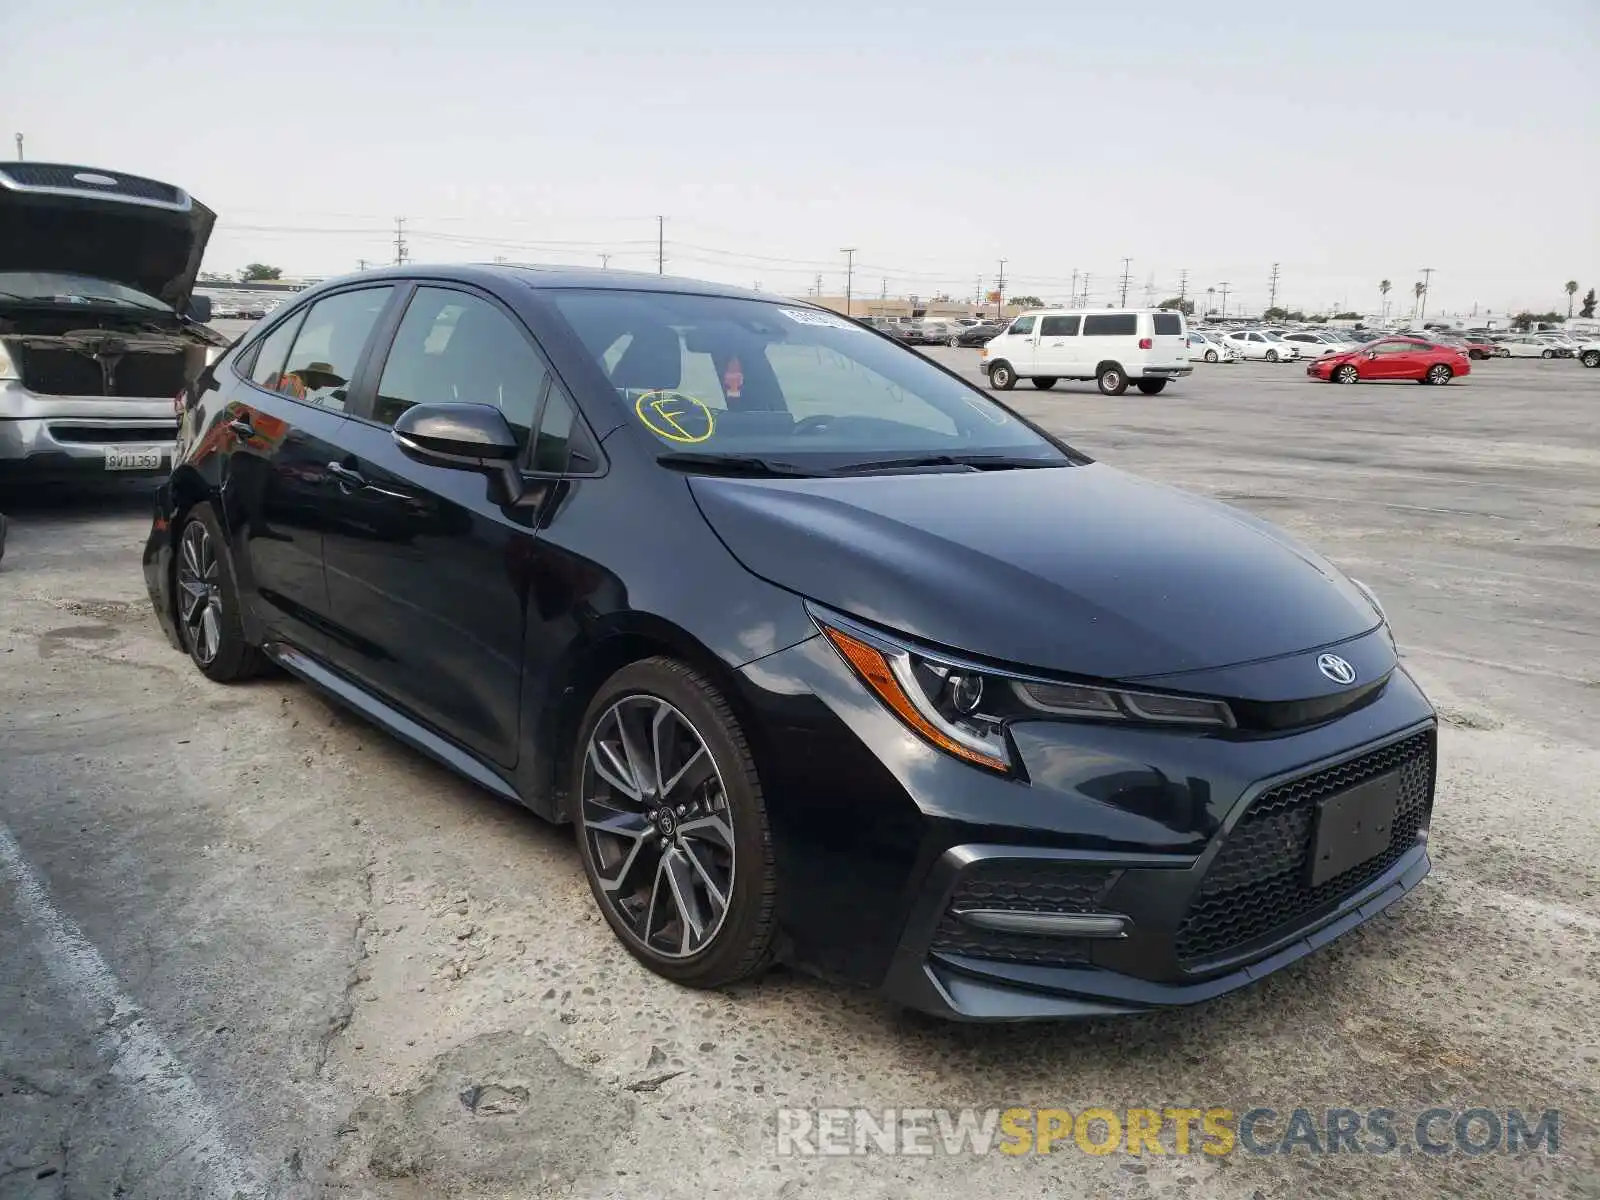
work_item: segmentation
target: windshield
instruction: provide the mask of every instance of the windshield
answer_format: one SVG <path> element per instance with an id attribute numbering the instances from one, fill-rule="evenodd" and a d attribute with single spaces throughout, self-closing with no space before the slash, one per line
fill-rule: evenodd
<path id="1" fill-rule="evenodd" d="M 124 285 L 83 275 L 49 272 L 0 272 L 0 298 L 69 305 L 105 305 L 170 312 L 171 308 L 159 300 Z"/>
<path id="2" fill-rule="evenodd" d="M 1271 341 L 1281 341 L 1285 340 L 1279 333 L 1272 331 L 1262 331 L 1264 337 Z"/>
<path id="3" fill-rule="evenodd" d="M 1076 458 L 972 387 L 938 369 L 919 354 L 826 311 L 746 299 L 632 291 L 573 290 L 550 293 L 553 303 L 615 388 L 631 420 L 653 436 L 663 451 L 695 456 L 750 456 L 814 470 L 941 456 L 1022 459 L 1037 465 L 1066 465 Z"/>

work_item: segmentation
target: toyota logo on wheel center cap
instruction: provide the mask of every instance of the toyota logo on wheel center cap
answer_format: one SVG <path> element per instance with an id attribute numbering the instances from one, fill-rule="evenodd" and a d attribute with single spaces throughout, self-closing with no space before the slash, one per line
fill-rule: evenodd
<path id="1" fill-rule="evenodd" d="M 1324 653 L 1317 658 L 1317 666 L 1321 673 L 1330 680 L 1338 684 L 1347 685 L 1355 681 L 1357 673 L 1353 665 L 1340 656 L 1330 653 Z"/>

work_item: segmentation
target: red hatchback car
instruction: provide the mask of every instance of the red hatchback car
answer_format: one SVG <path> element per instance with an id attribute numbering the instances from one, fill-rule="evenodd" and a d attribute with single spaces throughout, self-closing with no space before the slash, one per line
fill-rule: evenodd
<path id="1" fill-rule="evenodd" d="M 1411 339 L 1389 338 L 1368 343 L 1354 350 L 1313 360 L 1307 367 L 1307 375 L 1332 383 L 1351 384 L 1370 381 L 1405 380 L 1438 385 L 1448 384 L 1453 378 L 1470 374 L 1471 367 L 1467 357 L 1453 348 Z"/>

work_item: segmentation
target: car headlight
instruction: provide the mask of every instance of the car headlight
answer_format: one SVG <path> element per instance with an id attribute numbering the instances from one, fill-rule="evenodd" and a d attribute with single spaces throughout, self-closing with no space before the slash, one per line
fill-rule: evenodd
<path id="1" fill-rule="evenodd" d="M 1386 614 L 1374 591 L 1363 582 L 1352 577 L 1348 577 L 1353 585 L 1358 589 L 1371 605 L 1381 620 L 1386 623 Z"/>
<path id="2" fill-rule="evenodd" d="M 851 669 L 889 710 L 923 739 L 960 760 L 1009 774 L 1017 767 L 1005 729 L 1017 720 L 1090 720 L 1150 725 L 1231 728 L 1236 724 L 1228 704 L 1215 699 L 1049 680 L 1001 671 L 922 650 L 833 614 L 812 610 L 813 619 Z"/>
<path id="3" fill-rule="evenodd" d="M 4 345 L 0 342 L 0 380 L 18 380 L 20 376 L 11 358 Z"/>

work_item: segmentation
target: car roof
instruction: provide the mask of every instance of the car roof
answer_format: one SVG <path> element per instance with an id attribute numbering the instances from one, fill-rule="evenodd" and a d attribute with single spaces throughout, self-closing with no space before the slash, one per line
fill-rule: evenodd
<path id="1" fill-rule="evenodd" d="M 407 263 L 329 279 L 318 285 L 317 290 L 361 280 L 402 279 L 436 279 L 484 285 L 496 282 L 516 284 L 538 290 L 591 289 L 688 294 L 749 299 L 813 307 L 810 302 L 708 281 L 653 273 L 560 265 L 480 263 Z"/>

